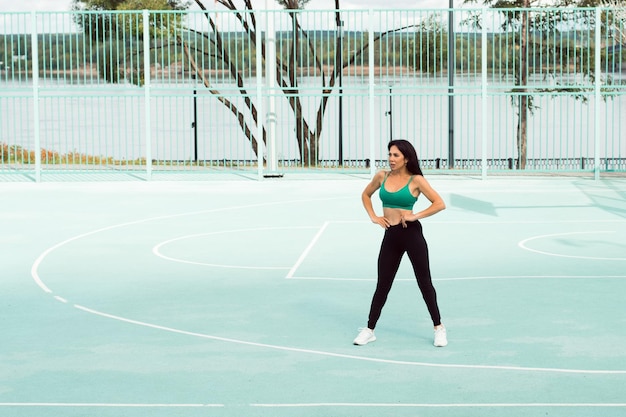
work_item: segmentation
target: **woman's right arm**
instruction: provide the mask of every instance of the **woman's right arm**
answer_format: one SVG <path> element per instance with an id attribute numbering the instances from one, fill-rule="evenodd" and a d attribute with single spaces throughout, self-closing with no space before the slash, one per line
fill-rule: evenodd
<path id="1" fill-rule="evenodd" d="M 365 209 L 372 222 L 377 224 L 386 229 L 390 226 L 389 220 L 384 217 L 379 216 L 375 213 L 373 206 L 371 197 L 380 187 L 384 178 L 385 172 L 381 171 L 374 176 L 370 182 L 365 188 L 362 193 L 362 202 Z"/>

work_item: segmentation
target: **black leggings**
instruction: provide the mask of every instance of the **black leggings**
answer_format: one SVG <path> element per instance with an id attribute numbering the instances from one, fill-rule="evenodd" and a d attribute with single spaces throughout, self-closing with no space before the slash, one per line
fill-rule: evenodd
<path id="1" fill-rule="evenodd" d="M 389 227 L 385 232 L 383 240 L 381 244 L 378 261 L 378 281 L 371 305 L 368 323 L 368 328 L 374 329 L 378 320 L 391 288 L 402 258 L 406 251 L 411 262 L 418 284 L 434 325 L 441 325 L 440 315 L 437 303 L 436 291 L 432 284 L 429 265 L 428 248 L 422 232 L 422 227 L 418 220 L 413 222 L 407 222 L 406 229 L 401 224 Z"/>

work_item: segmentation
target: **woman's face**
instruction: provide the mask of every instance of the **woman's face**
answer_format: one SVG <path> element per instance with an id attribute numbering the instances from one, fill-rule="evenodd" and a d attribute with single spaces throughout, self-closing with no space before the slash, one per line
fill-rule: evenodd
<path id="1" fill-rule="evenodd" d="M 399 170 L 406 166 L 407 161 L 405 157 L 395 145 L 392 145 L 389 150 L 388 159 L 391 170 Z"/>

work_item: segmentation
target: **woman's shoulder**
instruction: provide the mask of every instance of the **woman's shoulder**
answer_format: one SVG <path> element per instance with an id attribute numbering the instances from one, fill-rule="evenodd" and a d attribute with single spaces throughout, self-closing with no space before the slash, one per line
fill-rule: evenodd
<path id="1" fill-rule="evenodd" d="M 381 171 L 376 172 L 372 178 L 370 182 L 370 185 L 374 185 L 378 187 L 380 187 L 383 183 L 386 177 L 387 173 L 387 171 L 383 170 L 379 170 Z"/>
<path id="2" fill-rule="evenodd" d="M 373 178 L 376 179 L 383 179 L 388 175 L 390 171 L 383 169 L 381 169 L 375 173 Z"/>
<path id="3" fill-rule="evenodd" d="M 420 191 L 422 191 L 426 188 L 430 188 L 431 187 L 429 183 L 425 177 L 420 174 L 416 174 L 412 176 L 412 184 L 416 186 Z"/>
<path id="4" fill-rule="evenodd" d="M 420 174 L 412 174 L 411 177 L 411 184 L 419 188 L 422 184 L 427 183 L 426 179 Z"/>

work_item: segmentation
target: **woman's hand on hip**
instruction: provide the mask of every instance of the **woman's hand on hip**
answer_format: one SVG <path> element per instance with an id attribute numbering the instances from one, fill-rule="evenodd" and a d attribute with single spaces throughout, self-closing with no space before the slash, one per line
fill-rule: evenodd
<path id="1" fill-rule="evenodd" d="M 407 226 L 407 222 L 413 222 L 417 220 L 418 220 L 417 215 L 412 213 L 410 214 L 403 215 L 401 221 L 403 228 L 406 228 Z"/>
<path id="2" fill-rule="evenodd" d="M 385 229 L 388 229 L 389 225 L 390 227 L 390 223 L 389 220 L 385 217 L 381 217 L 377 216 L 372 218 L 372 222 L 379 225 Z"/>

